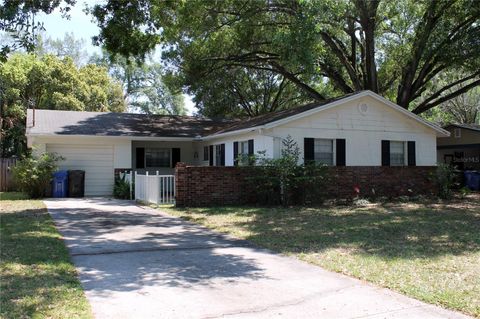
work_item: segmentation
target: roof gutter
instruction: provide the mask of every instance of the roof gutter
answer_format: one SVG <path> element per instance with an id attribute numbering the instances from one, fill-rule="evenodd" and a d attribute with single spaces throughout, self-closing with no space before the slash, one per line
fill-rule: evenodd
<path id="1" fill-rule="evenodd" d="M 75 137 L 88 139 L 91 138 L 102 138 L 122 140 L 139 141 L 174 141 L 191 142 L 196 141 L 196 138 L 188 137 L 161 137 L 143 136 L 145 137 L 139 136 L 126 136 L 92 135 L 66 134 L 44 133 L 26 133 L 26 137 L 34 137 L 57 138 L 61 138 L 70 137 L 77 138 Z"/>

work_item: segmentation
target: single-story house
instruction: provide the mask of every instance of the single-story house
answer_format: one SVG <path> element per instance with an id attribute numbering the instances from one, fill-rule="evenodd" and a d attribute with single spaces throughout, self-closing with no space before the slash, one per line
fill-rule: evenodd
<path id="1" fill-rule="evenodd" d="M 440 163 L 446 163 L 454 165 L 463 170 L 480 170 L 480 125 L 476 124 L 452 124 L 443 128 L 451 133 L 449 137 L 445 138 L 439 138 L 437 141 L 437 161 Z"/>
<path id="2" fill-rule="evenodd" d="M 447 137 L 450 133 L 370 91 L 360 91 L 343 97 L 237 121 L 185 116 L 174 116 L 41 110 L 28 110 L 26 133 L 29 145 L 37 152 L 56 152 L 66 159 L 59 165 L 63 169 L 85 169 L 85 195 L 108 195 L 112 193 L 115 170 L 126 169 L 158 171 L 162 174 L 173 174 L 176 163 L 180 161 L 192 165 L 234 166 L 239 155 L 263 153 L 268 157 L 275 158 L 281 156 L 282 140 L 291 135 L 303 155 L 301 160 L 312 160 L 329 165 L 348 166 L 427 166 L 436 165 L 437 137 Z"/>

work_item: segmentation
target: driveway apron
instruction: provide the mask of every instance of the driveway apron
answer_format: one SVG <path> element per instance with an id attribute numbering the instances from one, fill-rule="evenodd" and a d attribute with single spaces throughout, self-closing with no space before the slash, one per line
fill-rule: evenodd
<path id="1" fill-rule="evenodd" d="M 319 267 L 251 246 L 248 242 L 234 239 L 153 209 L 138 206 L 133 202 L 99 198 L 95 199 L 54 199 L 44 201 L 65 241 L 79 274 L 79 277 L 96 318 L 304 318 L 469 318 L 462 314 L 427 304 L 346 276 L 326 271 Z"/>

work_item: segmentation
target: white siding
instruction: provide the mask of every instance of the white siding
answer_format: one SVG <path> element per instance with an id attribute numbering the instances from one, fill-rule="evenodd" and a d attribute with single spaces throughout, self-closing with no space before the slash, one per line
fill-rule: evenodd
<path id="1" fill-rule="evenodd" d="M 254 140 L 254 154 L 265 151 L 267 157 L 273 157 L 274 151 L 274 141 L 273 137 L 265 135 L 259 134 L 258 131 L 249 133 L 222 138 L 212 140 L 203 143 L 199 143 L 197 147 L 201 156 L 200 160 L 203 160 L 203 146 L 215 145 L 220 144 L 225 144 L 225 166 L 234 166 L 233 144 L 234 142 L 245 141 L 252 139 Z M 208 161 L 201 161 L 198 165 L 209 165 Z"/>
<path id="2" fill-rule="evenodd" d="M 436 165 L 436 136 L 434 131 L 401 113 L 370 97 L 363 98 L 320 112 L 306 118 L 299 119 L 271 129 L 271 134 L 283 138 L 290 134 L 296 140 L 303 155 L 303 141 L 304 137 L 333 139 L 340 138 L 346 139 L 346 166 L 381 166 L 381 140 L 416 141 L 416 160 L 418 166 Z M 362 103 L 368 104 L 368 111 L 364 114 L 360 113 L 358 105 Z"/>
<path id="3" fill-rule="evenodd" d="M 114 178 L 114 171 L 113 166 L 114 158 L 114 146 L 105 144 L 101 145 L 89 144 L 47 144 L 46 149 L 49 152 L 55 152 L 66 159 L 58 164 L 60 169 L 71 170 L 85 170 L 85 195 L 90 196 L 111 195 L 113 190 Z"/>
<path id="4" fill-rule="evenodd" d="M 418 166 L 436 165 L 436 134 L 434 130 L 371 97 L 366 96 L 311 115 L 307 117 L 296 120 L 268 129 L 252 131 L 251 133 L 230 137 L 215 139 L 202 145 L 226 143 L 226 166 L 233 165 L 233 142 L 253 138 L 255 142 L 255 153 L 264 150 L 269 157 L 280 157 L 281 149 L 281 140 L 289 135 L 296 141 L 301 152 L 301 162 L 303 162 L 304 142 L 304 137 L 330 139 L 342 138 L 346 140 L 346 166 L 381 166 L 381 140 L 408 141 L 416 141 L 416 161 Z M 368 109 L 366 113 L 359 112 L 359 105 L 363 103 L 368 104 Z"/>

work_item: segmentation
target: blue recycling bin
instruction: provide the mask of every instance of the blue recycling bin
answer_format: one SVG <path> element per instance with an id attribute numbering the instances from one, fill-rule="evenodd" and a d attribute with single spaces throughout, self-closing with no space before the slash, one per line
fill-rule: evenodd
<path id="1" fill-rule="evenodd" d="M 63 198 L 68 196 L 68 171 L 64 170 L 62 171 L 58 171 L 53 174 L 52 189 L 52 197 L 57 198 Z"/>
<path id="2" fill-rule="evenodd" d="M 468 188 L 472 190 L 480 190 L 480 173 L 475 171 L 465 171 L 464 173 L 465 179 L 465 183 Z"/>

